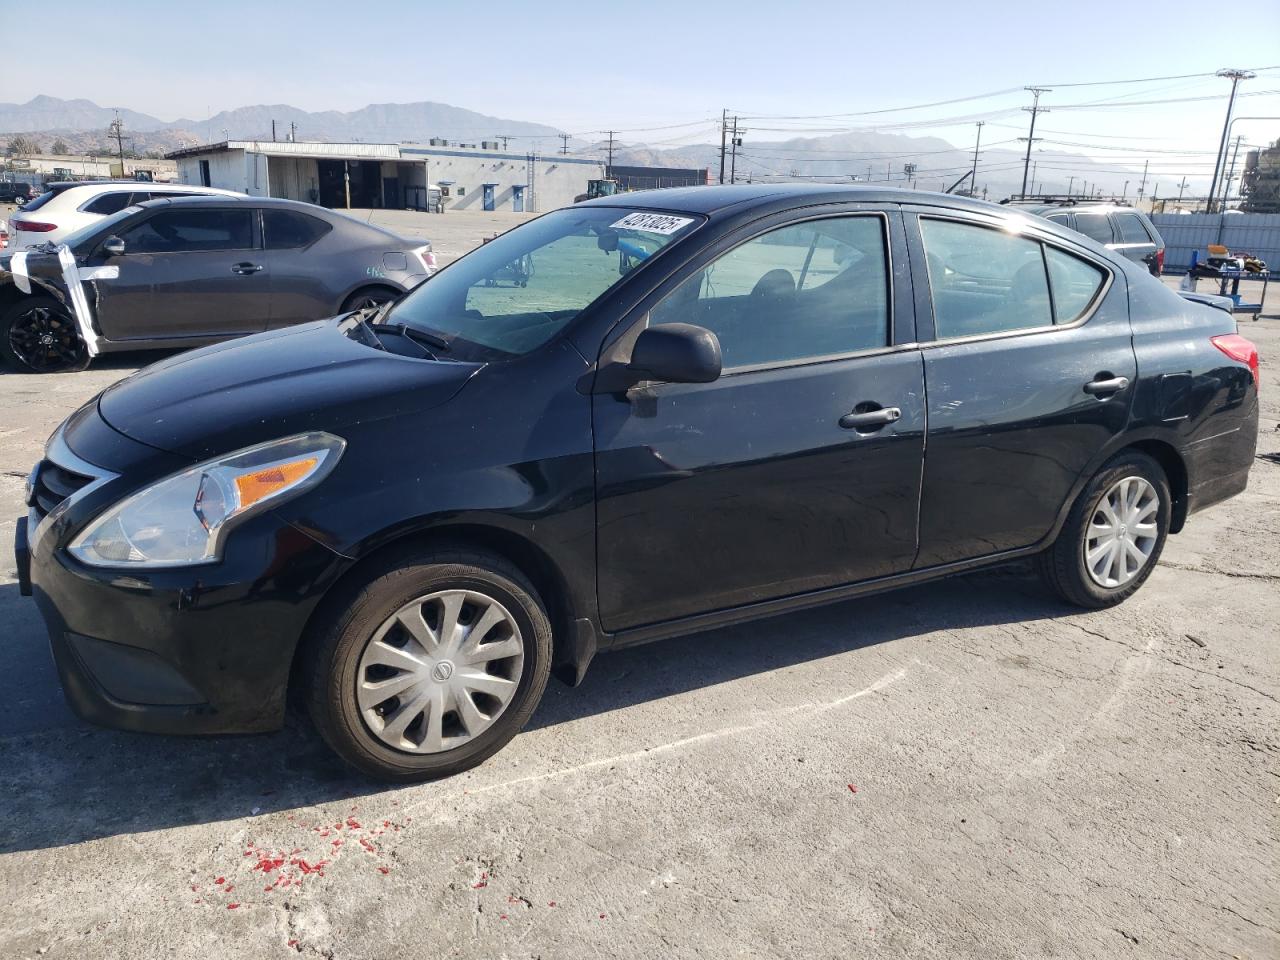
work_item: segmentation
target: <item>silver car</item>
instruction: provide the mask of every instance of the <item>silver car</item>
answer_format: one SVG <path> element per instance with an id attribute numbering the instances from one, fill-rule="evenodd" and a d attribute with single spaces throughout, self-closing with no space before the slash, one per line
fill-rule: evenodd
<path id="1" fill-rule="evenodd" d="M 406 240 L 386 230 L 327 209 L 293 201 L 246 197 L 190 197 L 178 199 L 157 199 L 126 208 L 67 237 L 63 242 L 0 255 L 0 353 L 11 366 L 37 373 L 82 369 L 98 354 L 122 350 L 186 348 L 383 304 L 412 288 L 432 274 L 436 263 L 429 242 Z"/>

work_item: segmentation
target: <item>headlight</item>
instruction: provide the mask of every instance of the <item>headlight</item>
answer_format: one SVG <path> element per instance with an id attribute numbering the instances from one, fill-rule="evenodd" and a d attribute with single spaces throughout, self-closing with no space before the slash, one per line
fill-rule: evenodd
<path id="1" fill-rule="evenodd" d="M 325 433 L 309 433 L 247 448 L 196 466 L 144 488 L 95 518 L 68 548 L 71 554 L 88 565 L 115 567 L 174 567 L 216 561 L 228 529 L 250 516 L 312 488 L 334 469 L 345 447 L 345 440 Z"/>

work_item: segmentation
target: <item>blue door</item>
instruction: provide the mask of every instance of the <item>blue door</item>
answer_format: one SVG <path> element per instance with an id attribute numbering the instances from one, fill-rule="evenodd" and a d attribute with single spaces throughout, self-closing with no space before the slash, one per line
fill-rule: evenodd
<path id="1" fill-rule="evenodd" d="M 513 205 L 514 212 L 524 212 L 524 186 L 513 186 L 513 195 L 512 199 Z"/>
<path id="2" fill-rule="evenodd" d="M 492 212 L 495 208 L 495 197 L 494 184 L 483 184 L 483 210 Z"/>

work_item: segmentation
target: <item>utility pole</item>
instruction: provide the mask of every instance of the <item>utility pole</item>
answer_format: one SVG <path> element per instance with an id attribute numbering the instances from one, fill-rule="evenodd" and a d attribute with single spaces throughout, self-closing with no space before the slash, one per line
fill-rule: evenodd
<path id="1" fill-rule="evenodd" d="M 976 123 L 977 133 L 975 143 L 970 184 L 970 196 L 976 195 L 977 186 L 976 182 L 978 163 L 979 150 L 981 137 L 981 129 L 985 122 L 981 121 Z"/>
<path id="2" fill-rule="evenodd" d="M 742 145 L 742 139 L 739 135 L 738 121 L 739 117 L 734 116 L 731 140 L 730 184 L 736 183 L 736 156 L 737 148 Z"/>
<path id="3" fill-rule="evenodd" d="M 1222 208 L 1225 212 L 1227 206 L 1227 202 L 1229 198 L 1231 183 L 1234 178 L 1234 173 L 1239 150 L 1243 136 L 1239 134 L 1236 139 L 1229 171 L 1225 179 L 1225 183 L 1222 198 Z"/>
<path id="4" fill-rule="evenodd" d="M 719 183 L 723 186 L 725 175 L 726 147 L 727 125 L 727 108 L 722 111 L 720 159 Z"/>
<path id="5" fill-rule="evenodd" d="M 867 176 L 867 182 L 870 183 L 872 176 L 872 166 L 868 163 Z"/>
<path id="6" fill-rule="evenodd" d="M 1069 178 L 1069 185 L 1067 195 L 1071 196 L 1074 185 L 1075 175 L 1071 175 Z"/>
<path id="7" fill-rule="evenodd" d="M 1179 191 L 1177 199 L 1177 202 L 1181 203 L 1183 196 L 1187 183 L 1185 176 L 1184 176 L 1181 181 L 1179 185 Z"/>
<path id="8" fill-rule="evenodd" d="M 1037 114 L 1043 112 L 1048 112 L 1047 108 L 1038 108 L 1038 100 L 1042 93 L 1051 92 L 1051 88 L 1024 87 L 1033 94 L 1033 105 L 1022 109 L 1030 112 L 1031 116 L 1029 133 L 1026 139 L 1027 143 L 1022 184 L 1022 195 L 1026 194 L 1031 151 L 1034 140 L 1034 131 Z"/>
<path id="9" fill-rule="evenodd" d="M 616 131 L 610 130 L 605 132 L 608 134 L 608 157 L 606 167 L 606 179 L 612 179 L 612 168 L 614 152 L 614 136 Z"/>
<path id="10" fill-rule="evenodd" d="M 117 110 L 114 119 L 109 126 L 108 135 L 116 140 L 117 144 L 117 152 L 120 164 L 120 175 L 123 179 L 125 173 L 123 143 L 123 123 Z"/>
<path id="11" fill-rule="evenodd" d="M 1031 185 L 1031 192 L 1034 196 L 1036 192 L 1036 185 L 1038 162 L 1038 160 L 1032 162 Z"/>
<path id="12" fill-rule="evenodd" d="M 561 155 L 568 155 L 568 146 L 570 135 L 568 134 L 560 134 L 558 135 L 562 142 Z"/>
<path id="13" fill-rule="evenodd" d="M 273 118 L 271 122 L 272 126 L 272 142 L 277 142 L 276 127 L 276 122 Z"/>
<path id="14" fill-rule="evenodd" d="M 1147 179 L 1149 160 L 1144 162 L 1144 169 L 1141 183 L 1138 189 L 1138 197 L 1140 203 L 1145 194 L 1145 186 Z"/>
<path id="15" fill-rule="evenodd" d="M 296 123 L 291 121 L 290 126 L 290 142 L 296 142 Z"/>
<path id="16" fill-rule="evenodd" d="M 508 143 L 511 138 L 511 135 L 493 135 L 496 140 L 502 140 L 502 149 L 505 153 L 508 148 Z"/>
<path id="17" fill-rule="evenodd" d="M 1235 98 L 1239 81 L 1243 79 L 1253 79 L 1256 75 L 1253 71 L 1229 68 L 1217 71 L 1217 77 L 1231 79 L 1232 84 L 1224 126 L 1216 159 L 1214 173 L 1209 192 L 1206 208 L 1206 213 L 1212 213 L 1214 200 L 1219 180 L 1220 168 L 1225 166 L 1226 148 Z"/>
<path id="18" fill-rule="evenodd" d="M 1126 179 L 1123 187 L 1121 200 L 1123 201 L 1127 196 L 1127 190 L 1130 180 Z"/>

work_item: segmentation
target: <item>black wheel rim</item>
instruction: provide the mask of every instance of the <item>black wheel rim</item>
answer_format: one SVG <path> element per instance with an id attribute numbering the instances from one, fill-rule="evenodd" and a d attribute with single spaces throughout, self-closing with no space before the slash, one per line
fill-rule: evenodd
<path id="1" fill-rule="evenodd" d="M 54 372 L 81 365 L 87 356 L 86 348 L 71 318 L 53 308 L 44 306 L 33 306 L 16 316 L 11 324 L 8 335 L 9 345 L 14 355 L 25 365 L 36 372 Z"/>

